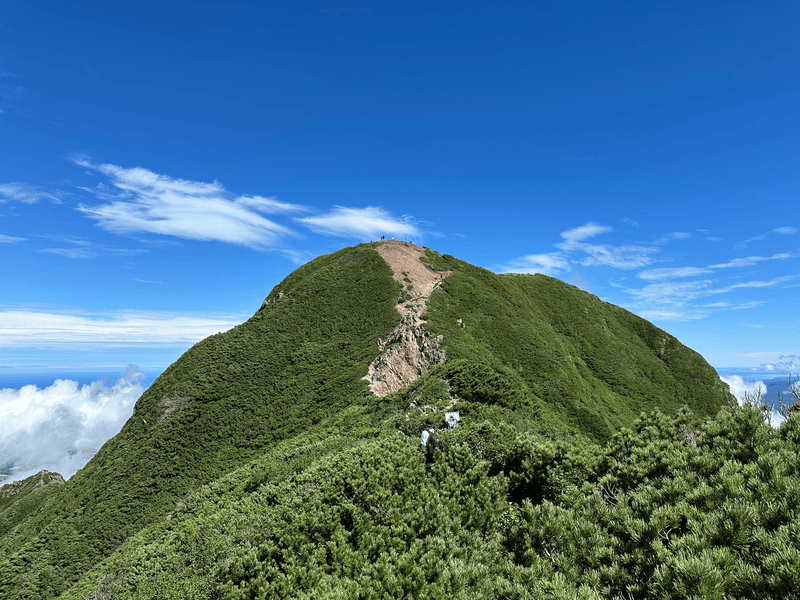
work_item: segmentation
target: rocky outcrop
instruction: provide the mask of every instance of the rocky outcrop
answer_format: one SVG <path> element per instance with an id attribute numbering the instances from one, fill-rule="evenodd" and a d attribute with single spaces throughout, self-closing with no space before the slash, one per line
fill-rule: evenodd
<path id="1" fill-rule="evenodd" d="M 15 481 L 9 484 L 4 485 L 0 487 L 0 499 L 8 498 L 18 494 L 30 486 L 32 488 L 40 487 L 52 482 L 59 484 L 64 484 L 65 482 L 62 476 L 58 473 L 42 470 L 36 474 L 23 480 Z"/>
<path id="2" fill-rule="evenodd" d="M 187 393 L 176 389 L 174 389 L 163 396 L 158 405 L 163 412 L 159 420 L 160 422 L 179 412 L 191 398 Z"/>
<path id="3" fill-rule="evenodd" d="M 377 340 L 380 351 L 379 356 L 371 363 L 366 377 L 373 392 L 379 396 L 384 396 L 407 386 L 434 365 L 446 361 L 446 355 L 439 345 L 443 336 L 432 338 L 423 326 L 429 297 L 451 271 L 436 271 L 418 259 L 425 256 L 424 248 L 406 242 L 393 241 L 380 244 L 376 249 L 393 270 L 393 278 L 403 286 L 396 307 L 401 316 L 401 321 L 386 338 Z"/>

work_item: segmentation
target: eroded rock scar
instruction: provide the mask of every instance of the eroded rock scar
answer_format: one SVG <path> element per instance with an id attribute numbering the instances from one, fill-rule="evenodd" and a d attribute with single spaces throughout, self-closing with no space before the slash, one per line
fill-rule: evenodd
<path id="1" fill-rule="evenodd" d="M 433 365 L 443 362 L 446 358 L 444 351 L 439 346 L 442 336 L 433 339 L 423 327 L 424 321 L 422 315 L 426 312 L 430 295 L 452 271 L 436 271 L 418 259 L 425 256 L 424 248 L 403 241 L 390 241 L 377 246 L 376 250 L 392 269 L 394 279 L 404 286 L 396 306 L 402 320 L 386 338 L 377 340 L 381 353 L 370 365 L 367 376 L 372 392 L 379 396 L 384 396 L 407 386 L 424 373 Z"/>

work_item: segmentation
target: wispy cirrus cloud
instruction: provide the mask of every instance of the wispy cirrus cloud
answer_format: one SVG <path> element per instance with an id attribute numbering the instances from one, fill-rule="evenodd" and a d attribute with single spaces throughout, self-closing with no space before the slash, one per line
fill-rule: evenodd
<path id="1" fill-rule="evenodd" d="M 557 253 L 549 254 L 532 254 L 511 260 L 505 267 L 505 272 L 526 273 L 532 274 L 537 273 L 554 276 L 563 271 L 568 271 L 570 268 L 570 262 L 565 256 Z"/>
<path id="2" fill-rule="evenodd" d="M 17 309 L 0 310 L 0 347 L 73 348 L 79 347 L 100 348 L 150 346 L 181 346 L 194 343 L 210 335 L 230 329 L 245 319 L 246 315 L 232 315 L 220 316 L 175 312 L 126 310 L 110 312 L 66 311 L 52 311 Z"/>
<path id="3" fill-rule="evenodd" d="M 710 309 L 739 310 L 754 308 L 764 303 L 763 301 L 747 300 L 734 302 L 722 301 L 697 305 L 693 303 L 702 298 L 728 293 L 740 289 L 754 289 L 771 287 L 799 279 L 800 275 L 788 275 L 766 280 L 753 280 L 715 288 L 715 280 L 705 279 L 693 281 L 666 281 L 647 285 L 641 288 L 628 288 L 624 291 L 633 296 L 644 308 L 637 313 L 648 318 L 680 319 L 698 319 L 710 315 Z"/>
<path id="4" fill-rule="evenodd" d="M 725 293 L 735 289 L 748 288 L 764 288 L 799 279 L 800 275 L 789 275 L 775 278 L 771 280 L 765 281 L 758 280 L 734 284 L 720 289 L 714 290 L 713 293 Z"/>
<path id="5" fill-rule="evenodd" d="M 563 241 L 555 245 L 559 252 L 540 254 L 533 254 L 513 259 L 506 264 L 499 267 L 500 272 L 539 273 L 553 275 L 570 270 L 573 263 L 585 266 L 607 266 L 618 269 L 627 270 L 648 265 L 655 260 L 654 256 L 659 250 L 655 248 L 636 245 L 593 244 L 585 241 L 596 236 L 614 231 L 612 227 L 591 222 L 565 231 L 560 234 Z"/>
<path id="6" fill-rule="evenodd" d="M 701 305 L 704 307 L 711 308 L 724 308 L 732 310 L 739 310 L 744 309 L 753 308 L 760 305 L 764 303 L 763 301 L 751 301 L 739 303 L 734 303 L 723 301 Z"/>
<path id="7" fill-rule="evenodd" d="M 790 235 L 795 233 L 799 230 L 797 228 L 790 226 L 786 226 L 782 227 L 779 227 L 771 231 L 785 235 Z"/>
<path id="8" fill-rule="evenodd" d="M 567 253 L 582 255 L 577 261 L 584 266 L 597 265 L 603 265 L 625 270 L 641 267 L 653 262 L 653 254 L 657 253 L 657 249 L 642 246 L 630 245 L 623 245 L 617 246 L 605 244 L 591 244 L 583 241 L 600 234 L 612 232 L 613 228 L 593 223 L 588 224 L 560 233 L 564 241 L 555 246 Z"/>
<path id="9" fill-rule="evenodd" d="M 65 194 L 58 190 L 49 190 L 20 182 L 9 182 L 11 183 L 0 184 L 0 202 L 20 202 L 30 204 L 36 203 L 45 200 L 55 203 L 62 203 Z"/>
<path id="10" fill-rule="evenodd" d="M 78 237 L 55 234 L 43 234 L 38 237 L 49 239 L 60 243 L 73 244 L 69 247 L 59 247 L 39 248 L 40 252 L 60 255 L 68 258 L 81 259 L 88 259 L 100 256 L 131 256 L 150 252 L 150 249 L 137 249 L 115 248 L 111 247 Z"/>
<path id="11" fill-rule="evenodd" d="M 714 281 L 709 279 L 686 282 L 673 282 L 655 283 L 636 289 L 627 289 L 626 291 L 637 299 L 651 305 L 656 304 L 662 305 L 685 306 L 688 302 L 710 294 Z"/>
<path id="12" fill-rule="evenodd" d="M 712 272 L 710 268 L 688 267 L 678 267 L 674 268 L 660 268 L 643 271 L 637 274 L 637 277 L 647 280 L 654 280 L 671 279 L 691 277 Z"/>
<path id="13" fill-rule="evenodd" d="M 412 217 L 407 215 L 396 217 L 382 207 L 351 208 L 339 206 L 335 206 L 333 210 L 325 214 L 309 217 L 295 219 L 300 223 L 319 234 L 354 238 L 364 240 L 374 240 L 382 236 L 393 237 L 399 237 L 406 239 L 421 238 L 422 234 L 418 226 Z"/>
<path id="14" fill-rule="evenodd" d="M 146 249 L 127 249 L 111 248 L 99 245 L 95 245 L 88 247 L 64 248 L 43 248 L 39 249 L 40 252 L 59 255 L 69 258 L 82 259 L 89 259 L 98 257 L 111 255 L 118 256 L 131 256 L 151 252 Z"/>
<path id="15" fill-rule="evenodd" d="M 226 190 L 220 182 L 207 183 L 176 178 L 155 173 L 142 167 L 126 168 L 110 164 L 94 164 L 84 158 L 76 158 L 74 163 L 107 176 L 110 181 L 90 190 L 104 203 L 96 206 L 80 205 L 79 210 L 96 221 L 103 229 L 116 233 L 148 233 L 204 241 L 216 241 L 261 249 L 276 246 L 282 237 L 296 235 L 291 229 L 263 216 L 266 215 L 304 212 L 307 208 L 260 196 L 238 196 Z"/>
<path id="16" fill-rule="evenodd" d="M 760 262 L 772 260 L 783 260 L 796 257 L 797 255 L 790 253 L 779 253 L 768 257 L 752 256 L 734 259 L 726 263 L 717 264 L 708 266 L 712 269 L 734 268 L 754 265 Z"/>
<path id="17" fill-rule="evenodd" d="M 17 243 L 25 240 L 27 238 L 11 236 L 0 234 L 0 243 Z"/>
<path id="18" fill-rule="evenodd" d="M 70 258 L 88 259 L 97 256 L 97 253 L 86 247 L 80 247 L 76 248 L 46 248 L 40 249 L 40 252 L 55 254 Z"/>
<path id="19" fill-rule="evenodd" d="M 790 226 L 781 226 L 770 231 L 748 239 L 741 242 L 737 243 L 736 247 L 741 247 L 745 246 L 750 243 L 763 240 L 770 234 L 776 233 L 782 235 L 791 235 L 797 232 L 797 228 Z"/>
<path id="20" fill-rule="evenodd" d="M 648 243 L 655 245 L 661 245 L 665 244 L 670 241 L 675 240 L 679 240 L 688 239 L 692 237 L 691 233 L 683 232 L 675 232 L 662 236 L 653 241 Z"/>
<path id="21" fill-rule="evenodd" d="M 637 274 L 638 278 L 646 280 L 660 280 L 684 278 L 711 273 L 715 270 L 751 266 L 761 262 L 772 260 L 783 260 L 796 257 L 797 255 L 789 253 L 779 253 L 768 257 L 754 256 L 733 259 L 725 263 L 713 264 L 706 267 L 689 267 L 661 268 L 642 271 Z"/>

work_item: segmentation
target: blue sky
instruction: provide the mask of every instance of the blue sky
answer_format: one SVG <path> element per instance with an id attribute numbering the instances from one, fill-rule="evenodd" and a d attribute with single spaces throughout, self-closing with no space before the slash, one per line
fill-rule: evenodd
<path id="1" fill-rule="evenodd" d="M 798 213 L 800 93 L 796 2 L 546 3 L 386 3 L 343 6 L 325 3 L 229 2 L 11 2 L 0 9 L 0 367 L 6 370 L 123 368 L 133 362 L 146 372 L 159 372 L 199 339 L 248 319 L 274 285 L 300 264 L 324 252 L 387 235 L 423 244 L 497 272 L 543 272 L 580 286 L 657 324 L 703 354 L 714 366 L 800 372 L 800 217 Z"/>

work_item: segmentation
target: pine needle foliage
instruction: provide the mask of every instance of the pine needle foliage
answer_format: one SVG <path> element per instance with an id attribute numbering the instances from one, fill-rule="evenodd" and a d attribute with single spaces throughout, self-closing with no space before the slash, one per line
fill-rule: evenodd
<path id="1" fill-rule="evenodd" d="M 105 581 L 119 581 L 116 598 L 502 598 L 735 598 L 748 599 L 800 597 L 800 540 L 797 529 L 800 506 L 800 462 L 795 434 L 800 428 L 800 414 L 794 414 L 776 430 L 765 423 L 758 408 L 746 407 L 699 419 L 686 409 L 671 417 L 658 412 L 645 415 L 601 445 L 553 439 L 498 424 L 490 431 L 481 425 L 442 432 L 446 449 L 427 465 L 415 438 L 390 433 L 329 453 L 290 477 L 271 479 L 250 493 L 242 493 L 243 471 L 227 478 L 228 485 L 207 486 L 163 531 L 139 534 L 66 597 L 78 599 L 77 591 L 99 589 Z M 502 457 L 496 473 L 486 456 Z"/>

